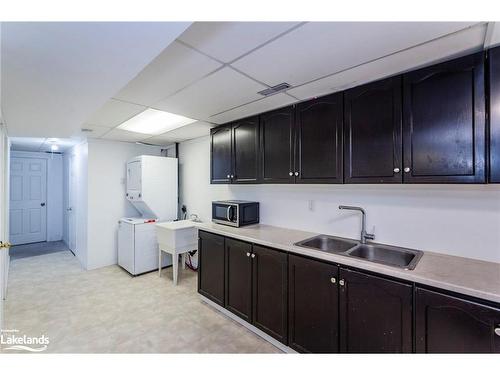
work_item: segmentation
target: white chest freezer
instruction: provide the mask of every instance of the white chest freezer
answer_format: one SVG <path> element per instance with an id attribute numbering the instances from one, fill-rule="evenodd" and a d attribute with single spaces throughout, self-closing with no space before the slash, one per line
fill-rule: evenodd
<path id="1" fill-rule="evenodd" d="M 156 221 L 142 218 L 124 218 L 119 221 L 118 240 L 118 264 L 132 275 L 137 275 L 158 269 L 158 246 L 155 228 Z M 172 264 L 171 256 L 163 257 L 162 268 Z"/>

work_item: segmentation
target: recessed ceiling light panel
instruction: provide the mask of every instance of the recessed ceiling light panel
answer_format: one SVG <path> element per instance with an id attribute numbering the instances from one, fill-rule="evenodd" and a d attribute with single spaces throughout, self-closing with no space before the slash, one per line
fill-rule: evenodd
<path id="1" fill-rule="evenodd" d="M 119 125 L 117 128 L 123 130 L 144 134 L 153 135 L 158 135 L 169 131 L 195 122 L 196 120 L 163 111 L 162 111 L 149 108 Z"/>

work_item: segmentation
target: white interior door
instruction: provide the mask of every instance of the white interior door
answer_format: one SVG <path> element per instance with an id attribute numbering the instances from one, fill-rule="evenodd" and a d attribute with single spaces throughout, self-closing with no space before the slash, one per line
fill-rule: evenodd
<path id="1" fill-rule="evenodd" d="M 10 241 L 13 245 L 37 242 L 46 241 L 47 219 L 46 211 L 47 181 L 47 163 L 46 159 L 21 157 L 12 157 L 10 165 Z"/>
<path id="2" fill-rule="evenodd" d="M 76 192 L 77 187 L 76 182 L 76 178 L 74 168 L 74 156 L 70 155 L 68 159 L 69 178 L 68 187 L 68 207 L 66 208 L 67 212 L 68 228 L 68 245 L 71 251 L 75 254 L 76 244 Z"/>
<path id="3" fill-rule="evenodd" d="M 9 142 L 2 126 L 0 124 L 0 239 L 3 245 L 9 242 L 8 204 L 9 180 L 9 166 L 8 162 L 9 156 Z M 9 248 L 1 245 L 0 250 L 0 329 L 3 328 L 3 301 L 6 297 L 7 293 L 7 287 L 9 264 Z"/>

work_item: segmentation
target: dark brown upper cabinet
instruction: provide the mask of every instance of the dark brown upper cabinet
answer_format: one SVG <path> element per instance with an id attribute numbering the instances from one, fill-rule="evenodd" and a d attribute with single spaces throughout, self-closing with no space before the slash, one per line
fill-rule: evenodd
<path id="1" fill-rule="evenodd" d="M 489 102 L 490 124 L 490 166 L 489 181 L 495 183 L 500 183 L 500 47 L 489 50 Z"/>
<path id="2" fill-rule="evenodd" d="M 232 163 L 233 161 L 231 177 L 232 183 L 254 183 L 258 182 L 259 176 L 259 122 L 257 115 L 256 117 L 249 118 L 237 121 L 232 124 Z"/>
<path id="3" fill-rule="evenodd" d="M 252 284 L 251 280 L 252 272 L 252 260 L 251 256 L 252 250 L 252 245 L 248 243 L 228 238 L 225 239 L 226 251 L 225 293 L 225 305 L 226 309 L 243 319 L 250 322 L 251 320 L 252 305 L 251 292 Z"/>
<path id="4" fill-rule="evenodd" d="M 250 118 L 244 119 L 212 129 L 211 132 L 211 184 L 227 184 L 232 183 L 241 184 L 258 182 L 259 174 L 259 127 L 258 116 Z"/>
<path id="5" fill-rule="evenodd" d="M 340 350 L 344 353 L 411 353 L 413 345 L 412 323 L 413 319 L 412 301 L 413 297 L 413 289 L 411 285 L 351 270 L 341 268 L 339 277 L 340 293 Z"/>
<path id="6" fill-rule="evenodd" d="M 416 353 L 500 353 L 500 310 L 484 305 L 440 293 L 417 288 L 416 293 Z"/>
<path id="7" fill-rule="evenodd" d="M 261 141 L 260 145 L 261 153 L 261 181 L 265 183 L 293 183 L 295 179 L 294 162 L 293 158 L 294 152 L 294 110 L 293 105 L 260 115 L 260 125 Z"/>
<path id="8" fill-rule="evenodd" d="M 343 183 L 343 155 L 342 151 L 343 115 L 343 101 L 342 92 L 315 99 L 298 104 L 296 108 L 296 120 L 295 137 L 296 141 L 295 154 L 295 167 L 293 171 L 296 183 Z"/>
<path id="9" fill-rule="evenodd" d="M 199 260 L 198 287 L 198 292 L 208 298 L 220 305 L 224 307 L 225 287 L 225 237 L 211 233 L 200 231 L 198 244 Z"/>
<path id="10" fill-rule="evenodd" d="M 287 319 L 288 313 L 287 292 L 288 280 L 287 253 L 257 245 L 253 245 L 252 261 L 252 294 L 253 302 L 252 321 L 255 326 L 282 343 L 287 344 Z"/>
<path id="11" fill-rule="evenodd" d="M 289 279 L 288 283 L 289 301 L 289 346 L 298 352 L 313 353 L 335 353 L 339 351 L 339 307 L 338 266 L 316 260 L 289 254 Z"/>
<path id="12" fill-rule="evenodd" d="M 401 77 L 395 77 L 375 82 L 351 89 L 345 92 L 344 99 L 345 108 L 344 117 L 344 129 L 345 133 L 344 144 L 344 183 L 401 183 L 403 174 L 402 165 L 402 142 L 401 138 L 402 126 L 401 87 Z"/>
<path id="13" fill-rule="evenodd" d="M 403 82 L 403 143 L 404 153 L 403 164 L 404 182 L 415 183 L 482 183 L 486 181 L 485 154 L 485 102 L 483 53 L 479 53 L 436 65 L 405 74 Z"/>
<path id="14" fill-rule="evenodd" d="M 226 184 L 231 182 L 232 164 L 232 128 L 230 124 L 212 129 L 210 133 L 211 135 L 211 184 Z"/>

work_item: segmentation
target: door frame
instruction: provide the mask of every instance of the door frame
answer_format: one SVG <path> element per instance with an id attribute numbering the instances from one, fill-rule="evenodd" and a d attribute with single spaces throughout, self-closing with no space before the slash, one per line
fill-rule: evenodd
<path id="1" fill-rule="evenodd" d="M 10 141 L 7 136 L 4 126 L 0 122 L 0 239 L 4 242 L 9 242 L 9 191 L 10 169 Z M 4 249 L 0 249 L 0 330 L 3 326 L 3 300 L 5 300 L 7 296 L 7 292 L 8 278 L 10 261 L 9 248 Z"/>
<path id="2" fill-rule="evenodd" d="M 68 237 L 68 243 L 66 244 L 70 250 L 74 255 L 77 247 L 77 230 L 76 213 L 75 209 L 77 206 L 76 198 L 77 200 L 77 186 L 76 175 L 74 170 L 75 166 L 75 156 L 73 152 L 69 152 L 67 155 L 67 168 L 68 173 L 67 178 L 67 191 L 65 192 L 67 195 L 67 207 L 63 208 L 66 210 L 66 218 L 67 222 L 63 225 L 67 225 Z M 71 230 L 70 219 L 70 215 L 72 215 L 73 225 L 73 230 Z"/>

